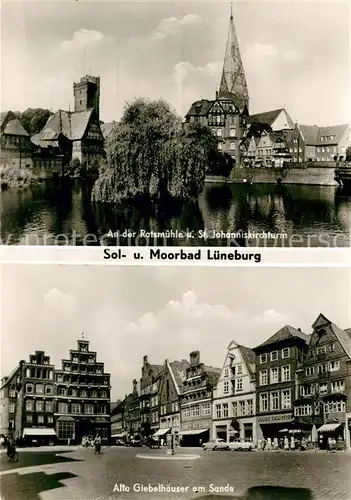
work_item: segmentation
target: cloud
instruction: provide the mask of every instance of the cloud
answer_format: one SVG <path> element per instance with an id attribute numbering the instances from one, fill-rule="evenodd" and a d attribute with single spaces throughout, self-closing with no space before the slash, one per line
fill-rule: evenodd
<path id="1" fill-rule="evenodd" d="M 252 68 L 263 67 L 270 63 L 275 61 L 278 57 L 278 51 L 273 45 L 269 44 L 264 44 L 256 42 L 258 43 L 251 44 L 247 46 L 243 54 L 244 64 L 245 68 Z"/>
<path id="2" fill-rule="evenodd" d="M 153 31 L 150 37 L 151 40 L 161 40 L 165 38 L 169 35 L 174 35 L 178 33 L 182 26 L 189 25 L 201 22 L 201 17 L 195 14 L 189 14 L 179 19 L 175 17 L 171 17 L 162 19 L 157 26 Z"/>
<path id="3" fill-rule="evenodd" d="M 297 62 L 301 60 L 301 54 L 298 50 L 294 49 L 288 49 L 283 52 L 283 57 L 288 60 L 292 61 Z"/>
<path id="4" fill-rule="evenodd" d="M 278 312 L 273 309 L 265 310 L 261 315 L 253 317 L 253 321 L 257 323 L 277 323 L 281 322 L 283 327 L 283 322 L 285 325 L 288 320 L 288 316 L 284 314 Z"/>
<path id="5" fill-rule="evenodd" d="M 172 78 L 176 83 L 180 83 L 184 81 L 188 77 L 200 76 L 203 78 L 204 76 L 213 77 L 219 77 L 222 67 L 223 62 L 217 61 L 210 62 L 203 66 L 195 66 L 190 63 L 186 61 L 181 61 L 175 65 L 173 71 Z"/>
<path id="6" fill-rule="evenodd" d="M 106 37 L 99 31 L 82 28 L 81 29 L 73 33 L 72 39 L 61 42 L 61 47 L 66 50 L 84 49 L 89 46 L 100 44 L 102 42 L 106 41 Z"/>
<path id="7" fill-rule="evenodd" d="M 75 299 L 71 294 L 66 294 L 55 288 L 50 290 L 49 292 L 44 295 L 44 300 L 47 307 L 58 312 L 62 312 L 64 311 L 68 312 L 72 311 L 75 304 Z"/>

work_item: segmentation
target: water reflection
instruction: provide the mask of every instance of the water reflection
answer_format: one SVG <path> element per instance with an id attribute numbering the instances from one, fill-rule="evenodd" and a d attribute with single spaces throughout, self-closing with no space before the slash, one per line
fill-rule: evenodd
<path id="1" fill-rule="evenodd" d="M 3 243 L 16 244 L 135 244 L 199 245 L 288 246 L 350 246 L 351 214 L 351 197 L 332 187 L 313 186 L 235 185 L 207 185 L 199 199 L 179 206 L 167 206 L 157 212 L 149 207 L 100 205 L 90 203 L 90 186 L 79 181 L 67 181 L 56 184 L 52 181 L 48 181 L 24 190 L 10 189 L 2 193 L 1 200 L 2 218 L 1 235 Z M 165 239 L 147 239 L 138 237 L 140 229 L 153 232 L 173 231 L 173 236 L 177 231 L 177 237 Z M 105 237 L 110 232 L 127 230 L 135 231 L 136 237 L 130 239 Z M 284 239 L 267 238 L 267 233 L 285 235 Z M 240 233 L 227 239 L 218 233 Z M 264 231 L 266 239 L 259 237 Z M 204 232 L 209 238 L 203 238 Z"/>

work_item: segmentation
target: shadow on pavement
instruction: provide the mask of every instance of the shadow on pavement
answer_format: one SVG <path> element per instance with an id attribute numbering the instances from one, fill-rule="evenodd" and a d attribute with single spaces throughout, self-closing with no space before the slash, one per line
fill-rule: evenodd
<path id="1" fill-rule="evenodd" d="M 64 480 L 77 477 L 75 474 L 68 472 L 61 472 L 48 475 L 44 472 L 39 472 L 37 473 L 21 475 L 17 473 L 2 476 L 1 481 L 1 496 L 2 500 L 36 500 L 40 499 L 39 494 L 48 490 L 58 489 L 66 486 L 60 482 Z"/>
<path id="2" fill-rule="evenodd" d="M 217 494 L 212 494 L 193 497 L 193 500 L 221 500 L 225 499 L 240 500 L 313 500 L 311 489 L 268 486 L 257 486 L 255 487 L 249 488 L 244 496 L 232 496 Z"/>
<path id="3" fill-rule="evenodd" d="M 1 459 L 1 471 L 6 471 L 20 468 L 43 465 L 77 461 L 82 461 L 77 459 L 69 457 L 63 456 L 70 452 L 62 452 L 62 454 L 53 452 L 42 452 L 38 453 L 28 452 L 23 452 L 19 451 L 19 458 L 18 462 L 9 462 L 6 454 L 2 454 Z"/>

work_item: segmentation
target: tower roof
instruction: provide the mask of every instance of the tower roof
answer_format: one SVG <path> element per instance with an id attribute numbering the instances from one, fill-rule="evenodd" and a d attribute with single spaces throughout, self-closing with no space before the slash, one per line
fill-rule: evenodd
<path id="1" fill-rule="evenodd" d="M 236 103 L 239 101 L 242 107 L 248 106 L 249 97 L 245 74 L 240 52 L 238 40 L 236 34 L 232 10 L 231 12 L 229 30 L 225 54 L 222 76 L 219 91 L 219 97 L 230 97 L 230 95 L 235 96 Z"/>

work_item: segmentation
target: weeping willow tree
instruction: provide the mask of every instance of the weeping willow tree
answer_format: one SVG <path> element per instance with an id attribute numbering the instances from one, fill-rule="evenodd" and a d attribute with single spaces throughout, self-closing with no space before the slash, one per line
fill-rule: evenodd
<path id="1" fill-rule="evenodd" d="M 147 199 L 155 203 L 169 197 L 182 200 L 197 196 L 203 189 L 207 167 L 217 153 L 217 143 L 210 130 L 197 124 L 182 124 L 180 118 L 173 112 L 168 104 L 161 100 L 150 102 L 143 99 L 138 99 L 126 107 L 121 121 L 111 133 L 107 141 L 107 161 L 101 166 L 98 178 L 93 187 L 92 196 L 93 201 L 112 203 L 138 199 Z"/>

